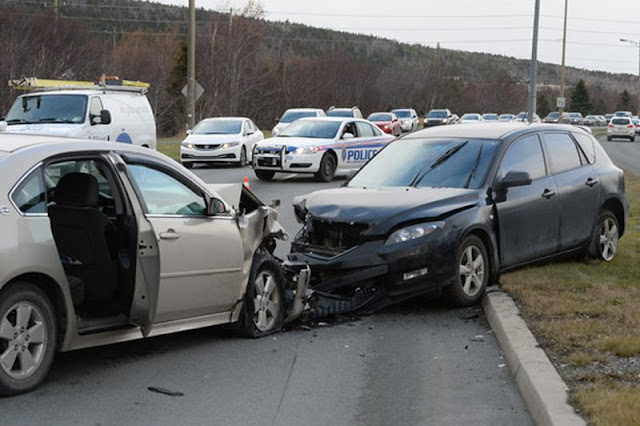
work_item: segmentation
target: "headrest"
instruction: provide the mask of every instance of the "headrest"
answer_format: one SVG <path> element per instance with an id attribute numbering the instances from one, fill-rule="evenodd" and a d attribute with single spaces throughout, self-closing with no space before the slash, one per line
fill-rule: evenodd
<path id="1" fill-rule="evenodd" d="M 99 195 L 98 183 L 96 178 L 91 174 L 73 172 L 69 173 L 62 177 L 55 188 L 54 199 L 56 205 L 60 205 L 82 207 L 93 207 L 97 206 Z"/>

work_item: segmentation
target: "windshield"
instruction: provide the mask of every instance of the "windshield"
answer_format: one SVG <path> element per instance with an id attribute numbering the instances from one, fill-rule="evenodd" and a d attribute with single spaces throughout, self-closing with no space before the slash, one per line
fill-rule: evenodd
<path id="1" fill-rule="evenodd" d="M 408 110 L 396 110 L 392 111 L 398 118 L 411 118 L 411 112 Z"/>
<path id="2" fill-rule="evenodd" d="M 392 115 L 387 113 L 376 113 L 369 115 L 368 120 L 372 121 L 376 121 L 380 122 L 385 121 L 392 121 Z"/>
<path id="3" fill-rule="evenodd" d="M 327 116 L 332 117 L 353 117 L 354 115 L 353 111 L 351 110 L 331 110 L 326 113 Z"/>
<path id="4" fill-rule="evenodd" d="M 87 99 L 87 95 L 32 95 L 20 97 L 14 102 L 5 119 L 8 125 L 39 123 L 75 123 L 79 124 L 84 122 L 86 113 Z"/>
<path id="5" fill-rule="evenodd" d="M 552 112 L 547 115 L 548 118 L 558 118 L 559 116 L 559 112 Z"/>
<path id="6" fill-rule="evenodd" d="M 447 118 L 447 114 L 445 111 L 437 110 L 433 110 L 428 113 L 427 118 Z"/>
<path id="7" fill-rule="evenodd" d="M 498 118 L 499 117 L 495 114 L 484 114 L 483 117 L 484 120 L 497 120 Z"/>
<path id="8" fill-rule="evenodd" d="M 301 120 L 302 121 L 297 121 L 288 126 L 285 130 L 278 135 L 278 137 L 293 137 L 316 138 L 320 138 L 331 139 L 335 138 L 338 131 L 342 123 L 341 121 L 323 121 Z"/>
<path id="9" fill-rule="evenodd" d="M 282 123 L 290 123 L 300 118 L 310 117 L 314 117 L 317 115 L 315 111 L 287 111 L 281 118 L 279 121 Z"/>
<path id="10" fill-rule="evenodd" d="M 391 143 L 370 160 L 348 184 L 349 187 L 370 188 L 393 187 L 438 187 L 471 188 L 476 189 L 482 186 L 497 150 L 500 144 L 500 140 L 468 139 L 457 139 L 407 139 Z"/>
<path id="11" fill-rule="evenodd" d="M 581 117 L 581 114 L 579 113 L 569 113 L 569 116 L 573 118 Z"/>
<path id="12" fill-rule="evenodd" d="M 202 121 L 193 129 L 192 134 L 196 135 L 211 134 L 238 134 L 241 132 L 242 122 L 241 120 L 211 120 L 207 121 Z"/>

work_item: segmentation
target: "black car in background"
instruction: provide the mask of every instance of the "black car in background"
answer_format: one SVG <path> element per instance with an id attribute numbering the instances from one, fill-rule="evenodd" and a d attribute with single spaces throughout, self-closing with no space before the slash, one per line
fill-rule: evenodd
<path id="1" fill-rule="evenodd" d="M 292 243 L 291 261 L 310 265 L 316 308 L 322 314 L 359 309 L 375 309 L 412 296 L 440 288 L 454 305 L 466 306 L 479 303 L 487 285 L 495 281 L 500 272 L 561 254 L 583 252 L 608 262 L 616 255 L 618 239 L 624 234 L 629 206 L 624 191 L 624 173 L 613 164 L 597 140 L 583 129 L 568 125 L 485 123 L 462 126 L 440 126 L 410 134 L 391 143 L 381 151 L 341 188 L 317 191 L 294 199 L 295 214 L 303 227 Z"/>

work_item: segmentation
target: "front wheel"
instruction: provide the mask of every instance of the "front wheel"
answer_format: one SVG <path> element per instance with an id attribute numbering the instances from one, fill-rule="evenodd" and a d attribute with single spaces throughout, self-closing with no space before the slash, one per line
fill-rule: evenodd
<path id="1" fill-rule="evenodd" d="M 269 255 L 256 255 L 250 276 L 244 299 L 244 303 L 240 318 L 240 324 L 243 334 L 252 338 L 264 336 L 280 330 L 284 321 L 285 303 L 284 280 L 280 267 L 273 257 Z"/>
<path id="2" fill-rule="evenodd" d="M 247 156 L 246 149 L 243 145 L 241 148 L 239 161 L 234 164 L 238 167 L 244 167 L 247 163 Z"/>
<path id="3" fill-rule="evenodd" d="M 29 283 L 21 282 L 12 285 L 0 294 L 0 395 L 5 396 L 17 395 L 33 390 L 46 376 L 51 366 L 54 357 L 56 337 L 56 320 L 52 306 L 46 294 L 38 287 Z"/>
<path id="4" fill-rule="evenodd" d="M 257 178 L 264 181 L 271 181 L 275 174 L 275 171 L 265 170 L 254 170 L 254 172 Z"/>
<path id="5" fill-rule="evenodd" d="M 610 141 L 608 142 L 612 141 L 612 137 L 610 136 L 608 136 L 607 139 L 607 141 Z"/>
<path id="6" fill-rule="evenodd" d="M 453 282 L 443 290 L 446 298 L 452 305 L 462 307 L 475 305 L 480 302 L 483 296 L 489 280 L 490 273 L 488 253 L 484 244 L 481 239 L 472 235 L 465 238 L 459 248 L 457 254 L 457 273 Z"/>
<path id="7" fill-rule="evenodd" d="M 600 214 L 592 233 L 591 242 L 588 249 L 588 254 L 593 258 L 608 261 L 613 260 L 617 251 L 619 235 L 619 229 L 617 219 L 613 213 L 605 209 Z"/>
<path id="8" fill-rule="evenodd" d="M 322 182 L 328 182 L 332 180 L 335 174 L 337 166 L 337 162 L 335 156 L 328 152 L 323 155 L 320 165 L 319 169 L 314 175 L 316 180 Z"/>

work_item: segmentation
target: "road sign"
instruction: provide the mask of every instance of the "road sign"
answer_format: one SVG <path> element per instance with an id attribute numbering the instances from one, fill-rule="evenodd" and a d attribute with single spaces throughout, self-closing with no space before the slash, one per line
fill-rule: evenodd
<path id="1" fill-rule="evenodd" d="M 204 92 L 204 89 L 196 80 L 195 85 L 195 99 L 197 100 L 202 96 Z M 188 85 L 185 85 L 181 91 L 182 95 L 183 94 L 186 98 L 188 94 Z"/>
<path id="2" fill-rule="evenodd" d="M 566 98 L 564 97 L 558 97 L 557 100 L 556 107 L 559 108 L 565 108 L 566 104 Z"/>

